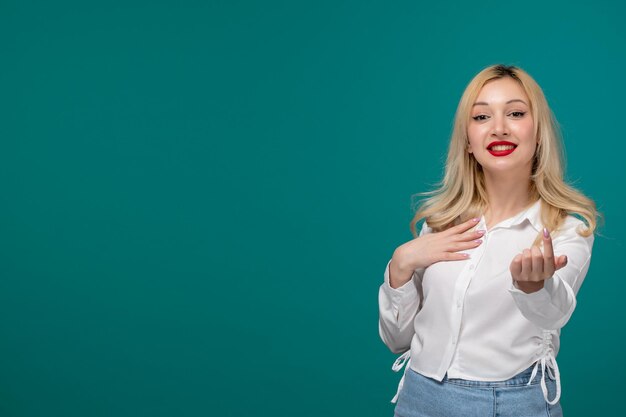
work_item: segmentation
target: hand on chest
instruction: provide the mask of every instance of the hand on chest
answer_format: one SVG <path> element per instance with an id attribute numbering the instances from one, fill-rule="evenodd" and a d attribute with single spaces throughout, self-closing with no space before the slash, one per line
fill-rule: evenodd
<path id="1" fill-rule="evenodd" d="M 536 231 L 531 228 L 531 230 L 497 229 L 487 233 L 482 244 L 476 248 L 464 251 L 470 255 L 468 260 L 438 262 L 425 269 L 422 281 L 422 285 L 425 299 L 430 296 L 439 297 L 446 297 L 458 291 L 460 287 L 467 292 L 466 296 L 473 294 L 482 294 L 489 298 L 505 294 L 511 283 L 510 266 L 513 258 L 525 249 L 530 248 L 536 236 Z"/>

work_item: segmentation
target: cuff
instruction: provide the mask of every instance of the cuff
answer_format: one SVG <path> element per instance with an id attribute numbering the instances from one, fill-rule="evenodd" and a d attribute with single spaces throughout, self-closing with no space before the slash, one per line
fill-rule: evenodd
<path id="1" fill-rule="evenodd" d="M 397 306 L 402 303 L 402 300 L 408 297 L 411 298 L 417 295 L 417 289 L 413 280 L 413 274 L 410 280 L 401 286 L 397 288 L 391 288 L 389 281 L 389 267 L 391 260 L 386 264 L 387 266 L 384 275 L 384 282 L 382 287 L 384 292 L 392 301 L 393 305 Z"/>
<path id="2" fill-rule="evenodd" d="M 561 282 L 556 275 L 546 280 L 543 288 L 533 293 L 526 293 L 518 288 L 512 282 L 508 290 L 523 316 L 541 328 L 553 330 L 562 327 L 568 319 L 575 304 L 575 298 L 571 304 L 561 299 L 567 298 L 567 290 L 562 282 Z"/>
<path id="3" fill-rule="evenodd" d="M 545 280 L 543 288 L 535 292 L 529 293 L 524 292 L 516 285 L 516 281 L 512 279 L 511 285 L 508 290 L 511 293 L 516 294 L 520 294 L 530 300 L 550 300 L 554 297 L 557 292 L 557 286 L 558 288 L 557 280 L 554 276 L 550 278 Z"/>
<path id="4" fill-rule="evenodd" d="M 516 286 L 514 282 L 512 282 L 510 288 L 507 290 L 516 298 L 522 298 L 526 301 L 530 303 L 541 303 L 550 302 L 551 298 L 551 293 L 547 290 L 545 282 L 543 288 L 535 292 L 529 293 L 524 292 Z"/>

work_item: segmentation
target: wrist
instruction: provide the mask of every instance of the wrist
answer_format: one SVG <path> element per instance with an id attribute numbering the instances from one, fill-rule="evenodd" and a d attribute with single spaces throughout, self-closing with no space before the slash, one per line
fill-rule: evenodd
<path id="1" fill-rule="evenodd" d="M 400 287 L 404 285 L 411 280 L 413 271 L 409 271 L 403 268 L 399 267 L 397 262 L 393 258 L 389 266 L 389 285 L 395 289 Z"/>
<path id="2" fill-rule="evenodd" d="M 517 288 L 526 293 L 532 293 L 536 292 L 540 290 L 544 287 L 544 281 L 538 281 L 536 282 L 532 281 L 514 281 Z"/>

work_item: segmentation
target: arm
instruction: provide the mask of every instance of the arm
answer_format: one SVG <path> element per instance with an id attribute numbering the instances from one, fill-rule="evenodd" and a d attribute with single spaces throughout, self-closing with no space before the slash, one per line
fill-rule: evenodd
<path id="1" fill-rule="evenodd" d="M 589 268 L 594 238 L 593 234 L 586 238 L 577 234 L 576 228 L 583 223 L 574 217 L 566 219 L 563 232 L 553 240 L 555 258 L 561 255 L 567 255 L 567 264 L 562 268 L 556 271 L 549 279 L 545 280 L 542 288 L 534 292 L 527 293 L 518 288 L 512 279 L 509 291 L 522 314 L 529 320 L 541 328 L 548 330 L 554 330 L 562 328 L 569 320 L 576 306 L 576 297 Z"/>
<path id="2" fill-rule="evenodd" d="M 423 296 L 421 282 L 425 268 L 420 268 L 415 270 L 410 281 L 397 288 L 392 288 L 389 283 L 390 266 L 391 260 L 387 264 L 384 275 L 384 283 L 380 286 L 378 295 L 379 309 L 379 333 L 382 340 L 393 353 L 400 353 L 406 351 L 410 346 L 411 340 L 415 331 L 413 325 L 414 318 L 419 310 Z M 418 236 L 431 232 L 425 221 Z"/>

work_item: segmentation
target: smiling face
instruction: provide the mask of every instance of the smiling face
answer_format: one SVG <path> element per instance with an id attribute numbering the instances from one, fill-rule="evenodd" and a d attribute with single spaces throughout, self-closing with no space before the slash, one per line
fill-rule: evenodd
<path id="1" fill-rule="evenodd" d="M 467 130 L 469 140 L 468 151 L 472 153 L 485 172 L 518 172 L 526 174 L 530 172 L 537 143 L 534 133 L 534 125 L 529 100 L 523 88 L 517 81 L 510 77 L 504 77 L 489 81 L 483 86 L 470 111 L 470 117 Z M 514 146 L 512 152 L 508 145 L 492 147 L 493 142 L 508 142 Z"/>

